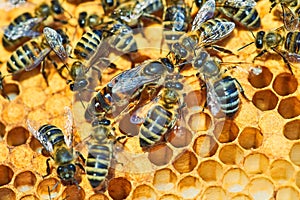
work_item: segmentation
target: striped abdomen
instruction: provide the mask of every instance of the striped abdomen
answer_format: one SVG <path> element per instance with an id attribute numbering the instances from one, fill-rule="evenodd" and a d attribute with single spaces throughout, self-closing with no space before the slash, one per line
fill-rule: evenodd
<path id="1" fill-rule="evenodd" d="M 165 134 L 167 133 L 169 129 L 172 124 L 173 118 L 173 113 L 172 113 L 161 106 L 159 105 L 155 105 L 149 112 L 144 122 L 141 126 L 140 129 L 140 133 L 139 137 L 140 145 L 143 148 L 147 148 L 152 146 L 156 143 L 160 141 L 164 135 Z"/>
<path id="2" fill-rule="evenodd" d="M 16 73 L 21 71 L 28 67 L 29 66 L 33 65 L 34 62 L 40 57 L 42 50 L 39 44 L 34 40 L 30 40 L 21 46 L 16 49 L 12 54 L 7 62 L 7 68 L 8 72 L 12 73 Z"/>
<path id="3" fill-rule="evenodd" d="M 298 32 L 289 32 L 287 33 L 284 46 L 286 50 L 290 53 L 300 54 L 300 32 L 296 31 Z"/>
<path id="4" fill-rule="evenodd" d="M 217 100 L 220 105 L 222 112 L 227 115 L 226 116 L 230 117 L 232 116 L 238 111 L 240 99 L 239 101 L 239 93 L 237 88 L 235 84 L 235 80 L 232 77 L 228 76 L 218 81 L 214 84 L 214 89 L 217 96 Z"/>
<path id="5" fill-rule="evenodd" d="M 38 131 L 40 134 L 44 139 L 44 141 L 48 141 L 54 146 L 60 143 L 64 143 L 64 135 L 61 129 L 60 129 L 53 125 L 46 124 L 46 125 L 41 126 Z"/>
<path id="6" fill-rule="evenodd" d="M 86 168 L 85 166 L 87 177 L 92 187 L 95 188 L 99 186 L 106 178 L 108 174 L 111 161 L 112 157 L 112 143 L 107 142 L 109 143 L 105 144 L 98 144 L 96 143 L 89 146 L 89 150 L 88 155 L 86 162 Z"/>
<path id="7" fill-rule="evenodd" d="M 229 22 L 226 19 L 222 18 L 213 18 L 215 19 L 206 20 L 208 21 L 204 22 L 196 32 L 198 33 L 198 36 L 203 35 L 203 38 L 209 38 L 211 36 L 212 32 L 211 30 L 216 26 L 220 26 L 219 30 L 222 32 L 224 32 L 224 35 L 226 35 L 225 33 L 231 32 L 229 28 L 231 28 L 219 22 Z"/>

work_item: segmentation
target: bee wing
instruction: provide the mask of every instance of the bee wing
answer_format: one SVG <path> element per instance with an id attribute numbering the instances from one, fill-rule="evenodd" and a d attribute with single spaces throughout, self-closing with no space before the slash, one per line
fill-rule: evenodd
<path id="1" fill-rule="evenodd" d="M 207 0 L 204 5 L 200 8 L 195 17 L 192 24 L 192 29 L 190 30 L 194 31 L 199 29 L 202 23 L 209 19 L 213 17 L 215 9 L 215 1 L 213 0 Z"/>
<path id="2" fill-rule="evenodd" d="M 33 4 L 35 3 L 28 2 L 25 0 L 14 0 L 6 1 L 2 0 L 0 3 L 0 10 L 10 11 L 10 10 L 21 7 L 27 7 L 35 5 Z"/>
<path id="3" fill-rule="evenodd" d="M 63 45 L 63 40 L 60 34 L 53 29 L 49 27 L 45 27 L 43 30 L 44 35 L 48 43 L 51 48 L 59 57 L 63 62 L 68 56 L 68 54 Z"/>
<path id="4" fill-rule="evenodd" d="M 213 84 L 208 78 L 204 77 L 206 83 L 207 91 L 207 105 L 209 109 L 213 116 L 215 116 L 221 111 L 221 107 L 220 103 L 217 98 L 217 94 L 216 93 Z"/>
<path id="5" fill-rule="evenodd" d="M 256 3 L 254 0 L 226 0 L 221 3 L 217 3 L 217 5 L 215 6 L 219 7 L 217 6 L 230 7 L 236 8 L 251 7 L 251 8 L 255 7 Z"/>
<path id="6" fill-rule="evenodd" d="M 280 4 L 282 5 L 283 15 L 283 20 L 285 28 L 289 31 L 295 31 L 298 27 L 299 23 L 299 19 L 296 15 L 289 7 L 284 4 Z"/>
<path id="7" fill-rule="evenodd" d="M 217 21 L 213 27 L 211 28 L 209 33 L 205 35 L 203 34 L 205 33 L 201 33 L 200 38 L 201 36 L 201 42 L 205 44 L 210 44 L 222 39 L 228 36 L 234 29 L 235 28 L 235 24 L 232 22 L 225 22 Z M 225 30 L 227 31 L 224 31 Z"/>
<path id="8" fill-rule="evenodd" d="M 72 147 L 73 137 L 73 115 L 71 109 L 69 107 L 65 106 L 64 108 L 65 112 L 64 115 L 66 119 L 65 130 L 66 130 L 66 134 L 64 134 L 64 138 L 65 142 L 70 149 Z"/>
<path id="9" fill-rule="evenodd" d="M 42 50 L 39 55 L 34 61 L 31 65 L 25 67 L 25 71 L 30 71 L 37 67 L 45 58 L 50 52 L 51 50 L 50 48 L 46 48 Z"/>
<path id="10" fill-rule="evenodd" d="M 39 126 L 33 122 L 29 120 L 27 120 L 27 127 L 28 129 L 31 133 L 42 145 L 47 151 L 51 153 L 52 151 L 53 153 L 53 146 L 46 138 L 41 135 L 37 128 Z"/>

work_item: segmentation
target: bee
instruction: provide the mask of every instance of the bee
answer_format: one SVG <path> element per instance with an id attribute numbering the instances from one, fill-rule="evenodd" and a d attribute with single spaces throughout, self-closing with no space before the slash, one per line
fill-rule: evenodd
<path id="1" fill-rule="evenodd" d="M 216 6 L 217 10 L 229 18 L 233 20 L 237 23 L 250 30 L 257 29 L 261 26 L 261 23 L 259 15 L 256 9 L 255 8 L 256 2 L 253 0 L 217 0 L 216 2 Z M 197 8 L 201 8 L 205 2 L 205 0 L 197 0 L 195 1 Z"/>
<path id="2" fill-rule="evenodd" d="M 171 46 L 171 50 L 169 54 L 169 58 L 171 56 L 175 57 L 177 63 L 182 60 L 186 60 L 194 57 L 194 49 L 202 46 L 206 47 L 210 47 L 215 49 L 219 51 L 222 51 L 226 53 L 233 54 L 232 52 L 220 46 L 214 45 L 214 43 L 228 36 L 232 32 L 235 27 L 235 24 L 224 19 L 220 19 L 218 18 L 214 19 L 210 19 L 213 15 L 215 8 L 215 4 L 214 0 L 209 0 L 205 2 L 205 3 L 198 12 L 192 23 L 192 30 L 185 34 L 180 37 L 178 42 L 176 42 Z"/>
<path id="3" fill-rule="evenodd" d="M 85 11 L 81 11 L 83 12 L 80 12 L 78 17 L 77 22 L 80 28 L 83 28 L 88 27 L 92 29 L 102 23 L 102 17 L 98 16 L 100 15 L 95 14 L 87 15 L 89 14 Z"/>

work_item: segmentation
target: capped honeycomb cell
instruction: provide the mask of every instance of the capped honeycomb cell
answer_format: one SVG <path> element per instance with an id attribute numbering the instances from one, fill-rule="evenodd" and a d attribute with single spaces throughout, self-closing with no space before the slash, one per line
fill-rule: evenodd
<path id="1" fill-rule="evenodd" d="M 191 108 L 196 107 L 203 106 L 206 100 L 205 93 L 206 92 L 202 92 L 199 90 L 194 90 L 190 92 L 184 97 L 184 101 L 187 107 L 187 108 Z"/>
<path id="2" fill-rule="evenodd" d="M 11 181 L 14 174 L 13 170 L 8 166 L 6 165 L 0 165 L 0 175 L 1 173 L 0 180 L 0 186 L 6 185 L 7 184 Z"/>
<path id="3" fill-rule="evenodd" d="M 7 138 L 7 144 L 11 146 L 18 146 L 26 143 L 27 139 L 29 138 L 29 134 L 28 130 L 23 127 L 16 127 L 8 131 Z"/>
<path id="4" fill-rule="evenodd" d="M 196 154 L 201 157 L 208 157 L 213 156 L 216 152 L 218 148 L 218 144 L 212 136 L 206 135 L 200 135 L 200 136 L 196 138 L 193 145 L 193 149 Z"/>
<path id="5" fill-rule="evenodd" d="M 297 90 L 298 84 L 297 80 L 294 75 L 293 75 L 289 73 L 282 73 L 278 75 L 277 75 L 273 83 L 273 88 L 276 93 L 282 96 L 285 96 L 293 93 Z"/>
<path id="6" fill-rule="evenodd" d="M 170 133 L 167 140 L 170 144 L 176 148 L 179 148 L 188 146 L 190 144 L 193 137 L 193 133 L 188 129 L 184 127 L 175 127 Z"/>
<path id="7" fill-rule="evenodd" d="M 244 165 L 243 163 L 246 172 L 248 173 L 246 174 L 262 174 L 266 172 L 268 168 L 269 164 L 269 158 L 264 154 L 256 152 L 255 152 L 246 156 L 244 160 Z"/>
<path id="8" fill-rule="evenodd" d="M 0 141 L 2 141 L 5 135 L 6 131 L 6 127 L 1 121 L 0 124 Z"/>
<path id="9" fill-rule="evenodd" d="M 162 196 L 158 199 L 161 200 L 180 200 L 182 199 L 178 196 L 173 194 L 166 194 Z"/>
<path id="10" fill-rule="evenodd" d="M 33 155 L 34 152 L 29 148 L 24 148 L 25 145 L 20 145 L 22 146 L 17 146 L 13 148 L 10 152 L 10 157 L 9 157 L 11 162 L 13 162 L 16 167 L 20 167 L 30 166 L 31 164 L 31 162 L 34 156 Z"/>
<path id="11" fill-rule="evenodd" d="M 20 200 L 40 200 L 34 195 L 26 195 L 22 197 L 21 196 Z"/>
<path id="12" fill-rule="evenodd" d="M 30 190 L 34 188 L 35 185 L 37 180 L 35 174 L 34 174 L 30 171 L 25 171 L 18 174 L 17 174 L 14 180 L 14 187 L 18 190 L 22 192 L 25 192 Z"/>
<path id="13" fill-rule="evenodd" d="M 49 198 L 49 196 L 53 199 L 58 197 L 60 192 L 61 186 L 61 184 L 57 179 L 53 178 L 49 178 L 41 181 L 38 185 L 36 190 L 38 195 L 39 199 L 46 200 L 50 199 Z"/>
<path id="14" fill-rule="evenodd" d="M 233 196 L 231 200 L 252 200 L 252 198 L 247 195 L 243 194 L 239 194 L 234 196 Z"/>
<path id="15" fill-rule="evenodd" d="M 95 194 L 89 197 L 89 200 L 109 200 L 107 196 L 104 194 L 98 193 L 100 194 Z"/>
<path id="16" fill-rule="evenodd" d="M 16 104 L 13 100 L 12 102 L 9 102 L 7 106 L 5 106 L 2 113 L 2 117 L 6 124 L 21 124 L 21 123 L 24 119 L 25 118 L 25 114 L 24 105 L 17 103 Z"/>
<path id="17" fill-rule="evenodd" d="M 300 188 L 300 172 L 299 170 L 296 174 L 295 179 L 297 187 Z"/>
<path id="18" fill-rule="evenodd" d="M 294 177 L 295 170 L 291 163 L 285 160 L 281 159 L 280 159 L 272 162 L 270 166 L 270 174 L 273 180 L 281 184 L 287 183 L 289 181 Z"/>
<path id="19" fill-rule="evenodd" d="M 278 102 L 278 98 L 271 90 L 267 89 L 268 90 L 261 90 L 255 93 L 252 99 L 253 104 L 259 109 L 263 111 L 272 110 L 275 108 Z"/>
<path id="20" fill-rule="evenodd" d="M 197 178 L 193 176 L 187 176 L 180 180 L 178 184 L 178 190 L 180 194 L 180 196 L 184 198 L 185 199 L 193 199 L 197 197 L 201 191 L 201 184 L 198 178 Z"/>
<path id="21" fill-rule="evenodd" d="M 296 140 L 300 139 L 300 120 L 296 119 L 296 120 L 291 121 L 285 124 L 284 126 L 283 133 L 286 138 L 290 140 Z"/>
<path id="22" fill-rule="evenodd" d="M 225 164 L 230 165 L 236 165 L 242 162 L 244 155 L 243 156 L 243 151 L 240 147 L 235 144 L 229 144 L 231 145 L 226 145 L 221 148 L 219 153 L 219 157 L 221 161 Z"/>
<path id="23" fill-rule="evenodd" d="M 225 172 L 223 179 L 223 188 L 227 190 L 228 192 L 233 193 L 237 193 L 243 191 L 249 182 L 249 179 L 247 175 L 242 169 L 238 168 L 232 168 Z"/>
<path id="24" fill-rule="evenodd" d="M 154 175 L 153 181 L 153 185 L 157 190 L 162 191 L 166 191 L 171 190 L 176 186 L 177 178 L 176 174 L 170 169 L 168 168 L 162 168 L 164 169 L 157 170 Z"/>
<path id="25" fill-rule="evenodd" d="M 207 200 L 223 200 L 228 199 L 228 195 L 225 190 L 222 187 L 218 186 L 211 186 L 207 187 L 203 194 L 202 198 L 200 199 Z"/>
<path id="26" fill-rule="evenodd" d="M 5 162 L 9 156 L 10 152 L 10 151 L 8 147 L 4 142 L 0 142 L 0 147 L 1 151 L 0 156 L 0 162 Z"/>
<path id="27" fill-rule="evenodd" d="M 211 182 L 220 180 L 223 174 L 223 169 L 222 165 L 218 162 L 214 160 L 207 160 L 202 162 L 201 162 L 197 170 L 199 175 L 203 180 L 207 182 Z"/>
<path id="28" fill-rule="evenodd" d="M 161 145 L 157 145 L 151 148 L 149 153 L 148 158 L 150 161 L 152 163 L 158 166 L 160 166 L 165 165 L 169 163 L 173 155 L 173 152 L 171 148 L 164 144 L 159 144 Z"/>
<path id="29" fill-rule="evenodd" d="M 44 104 L 46 104 L 45 103 L 47 99 L 45 92 L 40 88 L 33 87 L 35 88 L 29 87 L 31 88 L 26 88 L 23 92 L 22 98 L 25 105 L 26 105 L 31 108 L 40 106 Z"/>
<path id="30" fill-rule="evenodd" d="M 239 131 L 239 130 L 238 126 L 234 123 L 234 121 L 227 119 L 228 120 L 223 120 L 219 122 L 216 123 L 213 132 L 218 141 L 222 143 L 226 143 L 234 141 L 238 135 Z"/>
<path id="31" fill-rule="evenodd" d="M 180 173 L 187 173 L 192 171 L 196 166 L 198 162 L 197 158 L 193 152 L 189 151 L 185 151 L 176 157 L 174 162 L 172 163 L 175 169 Z"/>
<path id="32" fill-rule="evenodd" d="M 283 118 L 288 119 L 293 118 L 300 115 L 300 101 L 295 97 L 288 97 L 288 98 L 281 100 L 280 104 L 279 102 L 278 111 L 279 113 Z"/>
<path id="33" fill-rule="evenodd" d="M 111 198 L 115 200 L 119 200 L 126 199 L 131 191 L 132 187 L 130 182 L 126 179 L 122 177 L 117 177 L 119 178 L 114 178 L 109 181 L 108 190 L 108 192 Z"/>
<path id="34" fill-rule="evenodd" d="M 293 200 L 300 199 L 299 191 L 297 191 L 294 187 L 290 186 L 284 186 L 280 188 L 279 188 L 276 193 L 276 200 L 286 200 L 288 199 Z"/>
<path id="35" fill-rule="evenodd" d="M 260 177 L 252 179 L 248 185 L 248 190 L 251 197 L 255 200 L 263 200 L 270 199 L 273 197 L 274 193 L 274 186 L 273 184 L 268 178 L 264 177 Z"/>
<path id="36" fill-rule="evenodd" d="M 1 200 L 16 200 L 16 195 L 14 191 L 8 188 L 0 188 L 0 196 Z"/>
<path id="37" fill-rule="evenodd" d="M 255 74 L 255 70 L 251 70 L 249 73 L 248 80 L 251 85 L 256 88 L 262 88 L 266 87 L 271 83 L 273 76 L 273 75 L 267 67 L 261 66 L 261 73 L 257 74 L 256 72 Z"/>
<path id="38" fill-rule="evenodd" d="M 130 120 L 130 114 L 127 114 L 123 116 L 119 123 L 119 128 L 120 132 L 126 135 L 135 136 L 139 134 L 139 126 L 136 124 L 131 123 Z"/>
<path id="39" fill-rule="evenodd" d="M 132 198 L 137 200 L 152 199 L 157 199 L 157 195 L 154 189 L 148 185 L 142 184 L 144 185 L 140 185 L 135 188 L 133 192 Z"/>
<path id="40" fill-rule="evenodd" d="M 238 140 L 240 145 L 245 149 L 255 149 L 261 146 L 262 144 L 263 139 L 263 135 L 259 129 L 252 127 L 248 127 L 244 128 L 239 136 L 239 138 Z"/>
<path id="41" fill-rule="evenodd" d="M 211 124 L 211 119 L 209 115 L 203 112 L 198 112 L 200 113 L 195 113 L 190 116 L 188 120 L 188 124 L 192 131 L 193 130 L 195 132 L 204 131 L 208 130 Z"/>
<path id="42" fill-rule="evenodd" d="M 19 85 L 14 83 L 7 83 L 3 88 L 3 91 L 5 92 L 3 93 L 2 91 L 1 94 L 4 98 L 7 98 L 8 97 L 10 101 L 12 101 L 18 97 L 20 93 Z M 4 95 L 4 94 L 5 93 L 7 96 Z"/>
<path id="43" fill-rule="evenodd" d="M 64 190 L 62 194 L 62 198 L 65 199 L 76 200 L 80 200 L 85 199 L 85 194 L 84 189 L 80 187 L 75 185 L 70 185 L 72 186 L 67 186 Z"/>
<path id="44" fill-rule="evenodd" d="M 48 114 L 54 118 L 58 116 L 64 116 L 64 109 L 61 108 L 65 108 L 63 107 L 68 106 L 70 103 L 70 99 L 68 99 L 65 95 L 61 94 L 57 93 L 59 94 L 55 94 L 47 99 L 45 103 L 45 107 Z"/>

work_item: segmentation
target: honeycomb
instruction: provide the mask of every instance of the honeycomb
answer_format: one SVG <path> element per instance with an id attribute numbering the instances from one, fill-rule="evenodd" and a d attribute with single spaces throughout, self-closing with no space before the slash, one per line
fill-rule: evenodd
<path id="1" fill-rule="evenodd" d="M 79 185 L 62 185 L 54 169 L 49 177 L 42 177 L 46 172 L 46 156 L 42 154 L 42 146 L 28 131 L 26 123 L 28 119 L 39 124 L 52 123 L 63 129 L 65 123 L 64 106 L 72 107 L 77 123 L 74 134 L 83 138 L 88 137 L 88 125 L 81 114 L 83 108 L 79 101 L 74 101 L 74 95 L 70 90 L 65 80 L 61 78 L 55 70 L 49 68 L 49 88 L 38 69 L 22 73 L 16 77 L 5 77 L 4 91 L 14 100 L 9 101 L 2 96 L 0 98 L 0 200 L 12 200 L 65 199 L 69 200 L 146 199 L 173 200 L 181 199 L 216 200 L 265 200 L 269 199 L 284 200 L 293 200 L 300 199 L 300 140 L 300 91 L 298 84 L 299 69 L 294 64 L 293 71 L 295 75 L 291 75 L 279 56 L 271 54 L 262 57 L 254 63 L 261 68 L 261 73 L 256 73 L 252 60 L 257 53 L 254 44 L 239 52 L 239 57 L 223 55 L 223 62 L 242 61 L 250 64 L 243 64 L 229 72 L 241 83 L 250 102 L 241 96 L 241 108 L 234 119 L 214 118 L 207 109 L 201 110 L 206 98 L 204 90 L 200 89 L 198 81 L 190 75 L 195 73 L 190 69 L 183 70 L 184 75 L 192 77 L 183 81 L 189 86 L 185 98 L 186 105 L 185 126 L 171 132 L 167 142 L 154 147 L 147 152 L 143 152 L 138 145 L 138 126 L 129 123 L 129 115 L 125 115 L 120 118 L 116 130 L 119 135 L 130 133 L 133 137 L 128 138 L 121 152 L 116 153 L 117 162 L 108 178 L 106 190 L 102 193 L 93 190 L 82 171 L 79 175 Z M 262 20 L 262 29 L 268 30 L 282 26 L 282 21 L 276 17 L 276 9 L 269 14 L 269 0 L 263 0 L 258 2 L 256 7 Z M 253 40 L 250 32 L 238 26 L 230 36 L 220 44 L 233 51 Z M 102 8 L 94 2 L 88 2 L 77 6 L 64 1 L 63 5 L 73 16 L 77 16 L 80 11 L 89 9 L 103 12 Z M 32 12 L 38 1 L 31 4 L 7 11 L 1 20 L 1 25 L 6 25 L 17 16 L 26 11 Z M 145 28 L 146 39 L 139 37 L 139 44 L 150 45 L 159 48 L 161 34 L 150 34 L 153 30 Z M 137 62 L 148 57 L 155 58 L 160 56 L 159 51 L 144 48 L 132 58 Z M 67 31 L 74 35 L 72 42 L 76 42 L 82 33 L 71 25 Z M 5 63 L 10 54 L 0 45 L 2 55 L 1 60 Z M 109 72 L 103 75 L 103 83 L 109 81 L 112 76 Z M 129 66 L 129 61 L 122 58 L 119 64 L 123 66 Z M 0 70 L 7 70 L 4 63 Z M 148 27 L 159 27 L 155 24 Z M 81 138 L 76 137 L 78 144 Z M 83 148 L 83 156 L 87 155 Z"/>

